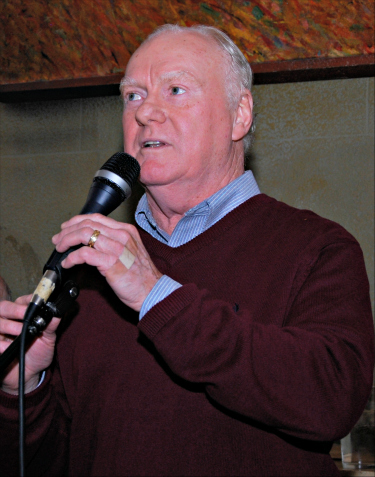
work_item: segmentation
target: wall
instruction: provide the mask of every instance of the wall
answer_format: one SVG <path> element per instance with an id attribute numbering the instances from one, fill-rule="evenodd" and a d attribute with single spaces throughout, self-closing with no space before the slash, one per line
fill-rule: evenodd
<path id="1" fill-rule="evenodd" d="M 262 191 L 297 207 L 308 208 L 343 225 L 358 239 L 362 246 L 371 283 L 373 298 L 374 251 L 374 78 L 255 86 L 254 93 L 257 116 L 256 137 L 249 163 L 254 172 Z M 76 213 L 83 204 L 95 172 L 114 152 L 122 149 L 121 114 L 122 105 L 119 97 L 96 98 L 33 103 L 0 104 L 0 273 L 8 282 L 15 296 L 32 292 L 40 279 L 43 266 L 53 248 L 49 238 L 59 230 L 60 223 Z M 132 211 L 142 190 L 136 190 L 132 197 L 111 216 L 119 220 L 132 221 Z"/>

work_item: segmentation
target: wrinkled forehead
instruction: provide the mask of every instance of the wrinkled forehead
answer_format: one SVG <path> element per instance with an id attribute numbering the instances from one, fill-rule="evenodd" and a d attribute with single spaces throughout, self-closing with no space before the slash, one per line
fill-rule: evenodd
<path id="1" fill-rule="evenodd" d="M 145 41 L 133 54 L 128 63 L 126 70 L 126 76 L 133 70 L 135 66 L 151 64 L 179 62 L 183 66 L 188 63 L 191 67 L 203 63 L 207 65 L 214 62 L 218 70 L 222 69 L 224 63 L 228 62 L 225 53 L 214 40 L 198 32 L 175 32 L 167 31 L 153 37 Z"/>

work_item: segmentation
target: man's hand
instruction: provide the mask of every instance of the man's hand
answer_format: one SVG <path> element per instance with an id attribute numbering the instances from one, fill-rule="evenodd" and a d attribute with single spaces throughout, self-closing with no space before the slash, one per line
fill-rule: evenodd
<path id="1" fill-rule="evenodd" d="M 51 364 L 53 357 L 56 338 L 55 332 L 60 322 L 59 318 L 53 318 L 46 330 L 35 340 L 26 353 L 25 366 L 25 392 L 29 392 L 36 388 L 40 377 L 40 373 L 47 368 Z M 22 320 L 32 295 L 19 297 L 15 302 L 4 301 L 0 302 L 0 355 L 4 352 L 15 338 L 22 332 Z M 10 394 L 18 394 L 18 387 L 19 367 L 17 363 L 9 366 L 9 371 L 5 376 L 1 384 L 1 389 Z"/>
<path id="2" fill-rule="evenodd" d="M 133 309 L 139 312 L 145 299 L 162 274 L 157 270 L 143 244 L 136 228 L 129 224 L 119 222 L 99 214 L 77 215 L 61 225 L 62 231 L 52 238 L 58 252 L 63 252 L 73 246 L 80 244 L 87 245 L 95 230 L 100 232 L 92 248 L 85 246 L 69 254 L 62 264 L 63 268 L 69 268 L 77 264 L 86 263 L 96 267 L 105 278 L 120 300 Z"/>

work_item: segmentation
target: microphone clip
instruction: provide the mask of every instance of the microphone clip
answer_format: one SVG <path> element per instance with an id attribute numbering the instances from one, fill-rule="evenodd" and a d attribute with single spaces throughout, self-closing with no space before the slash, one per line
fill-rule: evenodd
<path id="1" fill-rule="evenodd" d="M 48 325 L 54 316 L 55 317 L 62 318 L 71 307 L 79 294 L 79 288 L 75 282 L 71 280 L 68 280 L 61 289 L 61 290 L 55 301 L 49 301 L 41 306 L 38 311 L 38 315 L 32 319 L 28 327 L 28 335 L 35 336 L 41 334 Z"/>
<path id="2" fill-rule="evenodd" d="M 41 334 L 48 325 L 54 316 L 57 317 L 62 318 L 66 312 L 70 309 L 79 294 L 79 288 L 72 280 L 68 280 L 64 285 L 57 297 L 55 301 L 49 301 L 38 308 L 36 316 L 31 318 L 29 323 L 24 323 L 24 326 L 27 326 L 26 338 L 26 342 L 29 343 L 37 336 Z M 19 335 L 4 352 L 0 357 L 0 376 L 19 354 L 21 336 Z"/>

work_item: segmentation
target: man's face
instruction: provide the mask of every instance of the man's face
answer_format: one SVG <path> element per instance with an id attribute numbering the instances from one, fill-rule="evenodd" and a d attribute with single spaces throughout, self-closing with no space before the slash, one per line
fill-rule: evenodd
<path id="1" fill-rule="evenodd" d="M 126 71 L 126 80 L 123 92 L 125 104 L 123 116 L 123 124 L 125 151 L 136 158 L 141 166 L 140 182 L 148 188 L 154 186 L 178 185 L 193 190 L 208 181 L 219 182 L 234 157 L 234 144 L 232 140 L 232 132 L 235 114 L 229 107 L 224 83 L 226 71 L 222 53 L 212 41 L 194 32 L 188 32 L 181 34 L 165 33 L 140 47 L 131 58 Z"/>

